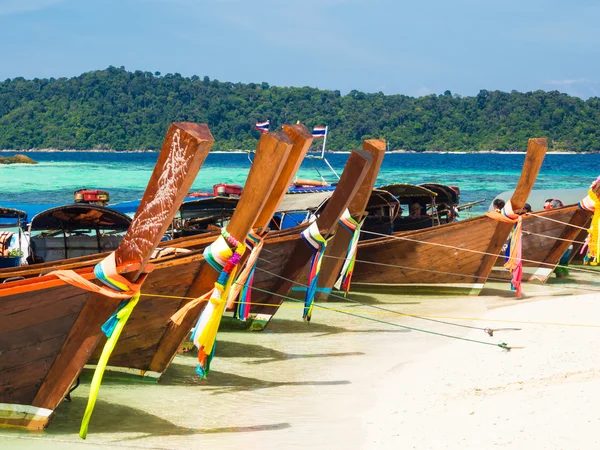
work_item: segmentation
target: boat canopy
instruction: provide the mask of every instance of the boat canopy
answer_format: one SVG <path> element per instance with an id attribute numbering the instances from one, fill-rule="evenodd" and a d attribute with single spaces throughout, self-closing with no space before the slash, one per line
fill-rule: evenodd
<path id="1" fill-rule="evenodd" d="M 204 198 L 198 198 L 182 203 L 179 211 L 181 219 L 185 220 L 218 215 L 222 215 L 225 213 L 233 214 L 238 202 L 239 198 L 223 197 L 206 197 Z"/>
<path id="2" fill-rule="evenodd" d="M 419 185 L 403 184 L 391 184 L 389 185 L 381 186 L 376 189 L 386 191 L 390 193 L 394 196 L 398 198 L 407 198 L 424 197 L 433 198 L 437 196 L 437 193 L 425 187 Z"/>
<path id="3" fill-rule="evenodd" d="M 5 227 L 10 227 L 21 226 L 27 222 L 27 213 L 21 210 L 10 208 L 0 207 L 0 228 Z"/>
<path id="4" fill-rule="evenodd" d="M 389 192 L 378 188 L 372 190 L 369 200 L 367 204 L 366 210 L 369 211 L 373 209 L 388 206 L 393 206 L 398 205 L 398 201 L 396 197 Z"/>
<path id="5" fill-rule="evenodd" d="M 59 230 L 69 231 L 94 229 L 99 230 L 125 231 L 128 229 L 132 219 L 128 216 L 117 211 L 97 205 L 79 204 L 55 207 L 41 212 L 32 218 L 29 228 L 32 231 Z"/>
<path id="6" fill-rule="evenodd" d="M 457 205 L 459 202 L 459 196 L 456 190 L 449 186 L 437 183 L 423 183 L 418 186 L 429 190 L 437 194 L 436 201 L 438 203 L 445 203 L 451 205 Z"/>

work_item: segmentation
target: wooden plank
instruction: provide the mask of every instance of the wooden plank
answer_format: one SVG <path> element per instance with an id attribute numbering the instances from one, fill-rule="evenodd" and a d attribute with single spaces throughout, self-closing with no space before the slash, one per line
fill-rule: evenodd
<path id="1" fill-rule="evenodd" d="M 0 380 L 0 403 L 31 404 L 32 397 L 20 398 L 22 397 L 15 398 L 16 392 L 21 388 L 35 385 L 38 386 L 43 380 L 48 368 L 52 363 L 54 359 L 55 355 L 51 355 L 36 360 L 34 364 L 25 364 L 13 367 L 14 368 L 2 371 L 2 377 Z M 25 390 L 21 392 L 29 396 L 31 395 L 32 390 Z"/>
<path id="2" fill-rule="evenodd" d="M 118 265 L 126 264 L 139 265 L 137 271 L 126 276 L 135 281 L 143 271 L 152 253 L 159 243 L 193 182 L 213 143 L 213 139 L 207 126 L 188 123 L 174 123 L 168 130 L 160 155 L 132 224 L 123 240 L 116 251 L 116 260 Z M 112 314 L 121 302 L 116 299 L 110 299 L 97 294 L 91 294 L 72 328 L 63 346 L 43 382 L 32 404 L 36 406 L 53 410 L 64 397 L 87 361 L 102 335 L 101 326 Z"/>
<path id="3" fill-rule="evenodd" d="M 78 314 L 83 306 L 83 301 L 85 298 L 80 289 L 74 288 L 77 290 L 67 297 L 61 299 L 60 303 L 56 305 L 56 301 L 49 301 L 45 300 L 42 305 L 36 305 L 34 309 L 29 308 L 21 311 L 8 314 L 2 322 L 2 326 L 0 329 L 0 335 L 12 333 L 19 330 L 33 326 L 36 327 L 43 327 L 43 323 L 68 315 Z"/>

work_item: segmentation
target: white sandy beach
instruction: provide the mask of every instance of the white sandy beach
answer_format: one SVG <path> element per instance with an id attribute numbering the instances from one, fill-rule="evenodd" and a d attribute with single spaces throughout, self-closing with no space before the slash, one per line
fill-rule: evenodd
<path id="1" fill-rule="evenodd" d="M 516 324 L 523 329 L 517 332 L 497 333 L 513 345 L 523 347 L 504 353 L 474 347 L 470 343 L 454 341 L 423 355 L 413 362 L 387 372 L 381 382 L 376 405 L 366 416 L 374 422 L 369 428 L 368 448 L 465 449 L 505 448 L 510 449 L 594 449 L 600 447 L 597 430 L 600 423 L 600 357 L 597 350 L 600 323 L 597 319 L 600 296 L 593 294 L 549 299 L 533 303 L 525 303 L 492 311 L 483 316 L 488 319 L 509 319 L 521 321 L 556 322 L 575 324 L 596 324 L 596 328 L 590 327 Z M 386 389 L 393 384 L 404 387 L 400 389 Z"/>
<path id="2" fill-rule="evenodd" d="M 73 393 L 73 402 L 62 404 L 48 430 L 42 433 L 0 432 L 0 449 L 139 448 L 178 449 L 214 448 L 276 449 L 297 448 L 340 449 L 550 449 L 573 450 L 598 448 L 597 430 L 600 417 L 597 406 L 600 395 L 600 357 L 595 347 L 600 333 L 598 294 L 572 295 L 576 284 L 553 284 L 549 286 L 525 286 L 526 298 L 516 301 L 513 293 L 493 283 L 478 297 L 441 298 L 379 295 L 354 295 L 355 300 L 407 313 L 452 318 L 451 322 L 491 328 L 518 327 L 521 331 L 497 331 L 492 338 L 483 331 L 449 326 L 346 303 L 330 303 L 326 306 L 373 319 L 494 343 L 505 342 L 516 348 L 508 352 L 493 346 L 436 336 L 316 308 L 311 324 L 301 323 L 298 304 L 288 303 L 266 333 L 220 332 L 217 352 L 208 381 L 200 381 L 194 372 L 194 355 L 178 356 L 160 384 L 123 382 L 107 379 L 101 390 L 86 442 L 76 436 L 87 396 L 87 381 Z M 478 321 L 458 320 L 471 317 L 481 317 Z M 565 324 L 587 324 L 595 326 L 569 326 Z"/>

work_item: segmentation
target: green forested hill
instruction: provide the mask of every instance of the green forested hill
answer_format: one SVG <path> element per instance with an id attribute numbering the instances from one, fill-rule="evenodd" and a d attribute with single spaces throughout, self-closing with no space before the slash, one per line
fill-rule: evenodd
<path id="1" fill-rule="evenodd" d="M 253 129 L 255 122 L 270 119 L 272 131 L 283 123 L 294 123 L 299 120 L 308 126 L 329 125 L 327 149 L 346 150 L 359 147 L 363 138 L 383 137 L 389 140 L 389 149 L 458 151 L 497 150 L 524 150 L 528 137 L 548 137 L 551 150 L 600 151 L 600 100 L 592 97 L 586 101 L 554 91 L 518 92 L 482 91 L 475 97 L 454 96 L 449 92 L 417 98 L 400 95 L 368 94 L 356 91 L 342 96 L 339 91 L 328 91 L 305 87 L 272 87 L 267 84 L 221 82 L 204 77 L 185 78 L 178 74 L 163 75 L 110 67 L 105 70 L 86 73 L 72 78 L 26 80 L 17 78 L 0 82 L 0 149 L 52 148 L 67 149 L 102 148 L 124 150 L 160 148 L 168 123 L 175 121 L 207 122 L 215 138 L 215 149 L 249 149 L 254 147 L 259 133 Z"/>

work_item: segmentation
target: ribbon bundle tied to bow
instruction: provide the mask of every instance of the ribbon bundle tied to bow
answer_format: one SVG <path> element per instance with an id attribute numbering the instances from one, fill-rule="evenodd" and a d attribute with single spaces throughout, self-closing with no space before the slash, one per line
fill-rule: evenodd
<path id="1" fill-rule="evenodd" d="M 210 297 L 196 324 L 192 333 L 192 339 L 198 350 L 198 365 L 196 371 L 203 379 L 208 373 L 214 352 L 216 337 L 221 319 L 225 309 L 227 297 L 242 257 L 245 251 L 245 245 L 239 242 L 224 229 L 220 237 L 203 251 L 205 259 L 214 269 L 220 272 L 218 279 L 210 293 Z M 175 322 L 182 317 L 178 313 L 178 317 L 171 317 Z M 205 301 L 207 294 L 196 301 Z"/>
<path id="2" fill-rule="evenodd" d="M 105 344 L 95 370 L 90 387 L 90 394 L 80 429 L 79 437 L 86 439 L 89 423 L 97 398 L 102 378 L 110 356 L 116 345 L 120 335 L 140 296 L 140 289 L 146 274 L 142 275 L 138 283 L 133 283 L 118 274 L 116 267 L 115 254 L 114 251 L 94 267 L 94 276 L 107 287 L 99 286 L 85 279 L 75 272 L 70 270 L 58 270 L 50 273 L 70 284 L 92 292 L 111 298 L 123 299 L 116 312 L 102 325 L 102 330 L 108 339 Z"/>
<path id="3" fill-rule="evenodd" d="M 246 247 L 251 251 L 243 269 L 238 276 L 228 295 L 227 309 L 231 309 L 236 299 L 238 299 L 238 305 L 235 314 L 241 321 L 245 321 L 249 317 L 251 302 L 251 292 L 256 266 L 258 262 L 258 258 L 263 247 L 263 238 L 251 230 L 246 239 Z"/>
<path id="4" fill-rule="evenodd" d="M 509 256 L 504 266 L 512 273 L 511 281 L 511 288 L 516 291 L 517 297 L 521 297 L 521 285 L 523 268 L 522 257 L 522 216 L 514 213 L 510 200 L 509 200 L 500 213 L 496 212 L 488 212 L 486 215 L 496 220 L 507 223 L 513 223 L 514 225 L 510 241 Z"/>
<path id="5" fill-rule="evenodd" d="M 355 263 L 359 237 L 360 237 L 360 231 L 366 217 L 365 217 L 359 222 L 352 218 L 347 208 L 340 219 L 339 223 L 353 235 L 348 245 L 347 254 L 338 279 L 334 285 L 336 289 L 345 291 L 344 292 L 346 296 L 350 289 L 351 280 Z"/>
<path id="6" fill-rule="evenodd" d="M 302 239 L 315 251 L 311 260 L 308 278 L 308 285 L 305 298 L 305 304 L 303 314 L 303 319 L 308 322 L 311 318 L 315 293 L 316 293 L 318 280 L 322 261 L 328 240 L 323 237 L 316 222 L 313 222 L 309 227 L 304 230 L 301 234 Z"/>
<path id="7" fill-rule="evenodd" d="M 594 189 L 600 181 L 600 177 L 591 185 L 587 196 L 582 200 L 578 204 L 580 208 L 594 213 L 590 227 L 588 231 L 587 244 L 587 253 L 584 259 L 584 262 L 594 266 L 598 264 L 600 256 L 600 241 L 599 237 L 600 217 L 600 200 L 594 191 Z"/>

